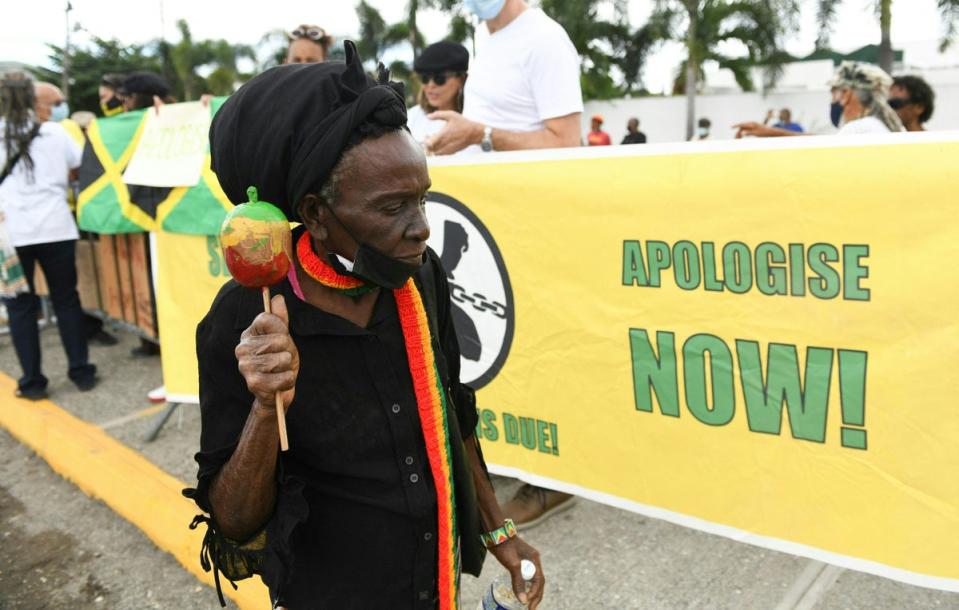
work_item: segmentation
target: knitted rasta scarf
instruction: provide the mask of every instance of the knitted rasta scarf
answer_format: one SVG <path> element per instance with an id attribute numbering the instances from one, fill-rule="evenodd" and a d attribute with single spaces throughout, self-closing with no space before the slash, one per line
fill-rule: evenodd
<path id="1" fill-rule="evenodd" d="M 451 455 L 446 400 L 435 359 L 428 320 L 422 297 L 412 278 L 402 287 L 393 291 L 400 321 L 421 425 L 432 475 L 436 489 L 438 522 L 438 587 L 441 610 L 456 610 L 458 597 L 457 593 L 459 565 Z M 369 287 L 362 281 L 354 277 L 340 274 L 313 252 L 310 235 L 305 231 L 297 241 L 297 257 L 304 271 L 319 283 L 352 296 L 368 291 Z"/>

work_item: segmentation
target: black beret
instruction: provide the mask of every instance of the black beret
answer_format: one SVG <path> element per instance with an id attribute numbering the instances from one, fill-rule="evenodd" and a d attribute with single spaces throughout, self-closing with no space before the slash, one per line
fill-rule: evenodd
<path id="1" fill-rule="evenodd" d="M 120 87 L 120 91 L 125 95 L 138 94 L 154 95 L 163 98 L 169 95 L 171 88 L 161 76 L 151 72 L 138 72 L 128 76 Z"/>
<path id="2" fill-rule="evenodd" d="M 462 72 L 468 72 L 469 54 L 465 46 L 451 41 L 442 41 L 427 46 L 414 62 L 414 70 L 418 72 L 439 72 L 443 71 Z"/>
<path id="3" fill-rule="evenodd" d="M 400 128 L 406 124 L 407 114 L 402 84 L 388 81 L 388 72 L 380 65 L 379 79 L 374 79 L 364 71 L 354 43 L 347 40 L 344 44 L 347 60 L 308 64 L 291 64 L 274 67 L 251 79 L 226 101 L 214 117 L 210 131 L 211 166 L 225 194 L 235 204 L 246 202 L 247 187 L 256 186 L 260 200 L 269 202 L 280 208 L 291 221 L 299 221 L 294 208 L 305 195 L 318 192 L 339 160 L 354 131 L 361 124 L 371 122 L 387 127 Z"/>

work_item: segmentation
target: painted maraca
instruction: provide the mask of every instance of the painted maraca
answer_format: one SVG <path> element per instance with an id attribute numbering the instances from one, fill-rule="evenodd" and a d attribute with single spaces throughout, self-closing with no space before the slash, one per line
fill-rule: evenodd
<path id="1" fill-rule="evenodd" d="M 269 287 L 283 280 L 287 275 L 292 264 L 292 238 L 289 222 L 281 210 L 267 202 L 258 200 L 257 188 L 251 186 L 247 190 L 249 202 L 238 205 L 228 213 L 221 226 L 220 238 L 224 259 L 231 274 L 238 283 L 246 287 L 262 290 L 264 308 L 267 313 L 271 312 Z M 277 391 L 275 399 L 281 450 L 288 451 L 288 441 L 281 393 Z"/>

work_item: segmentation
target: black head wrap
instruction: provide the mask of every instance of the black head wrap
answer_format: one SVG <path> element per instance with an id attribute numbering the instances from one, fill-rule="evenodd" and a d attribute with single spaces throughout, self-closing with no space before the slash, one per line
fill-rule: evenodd
<path id="1" fill-rule="evenodd" d="M 210 132 L 212 168 L 229 200 L 237 204 L 246 201 L 246 188 L 256 186 L 260 199 L 277 205 L 293 221 L 299 220 L 294 207 L 305 195 L 318 192 L 339 160 L 354 130 L 365 121 L 398 128 L 406 124 L 406 110 L 402 84 L 389 82 L 389 73 L 380 65 L 378 81 L 365 74 L 353 42 L 345 41 L 346 61 L 277 66 L 253 78 L 226 101 L 214 118 Z"/>

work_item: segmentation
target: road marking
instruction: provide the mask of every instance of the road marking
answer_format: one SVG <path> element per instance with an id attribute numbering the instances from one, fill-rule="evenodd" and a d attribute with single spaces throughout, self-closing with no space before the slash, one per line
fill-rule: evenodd
<path id="1" fill-rule="evenodd" d="M 125 424 L 154 414 L 166 408 L 166 404 L 160 404 L 144 408 L 139 411 L 122 416 L 97 425 L 102 430 L 108 430 Z"/>
<path id="2" fill-rule="evenodd" d="M 0 396 L 10 396 L 0 409 L 0 425 L 46 460 L 53 470 L 76 485 L 89 496 L 100 499 L 121 516 L 139 528 L 160 548 L 170 553 L 190 572 L 207 585 L 213 587 L 213 575 L 203 571 L 199 562 L 203 533 L 199 530 L 188 530 L 188 525 L 199 509 L 179 492 L 187 485 L 164 471 L 135 451 L 110 436 L 99 427 L 76 418 L 49 400 L 33 401 L 13 398 L 17 383 L 7 375 L 0 373 Z M 244 610 L 269 608 L 269 592 L 258 578 L 240 582 L 236 591 L 227 583 L 223 583 L 222 592 Z"/>

